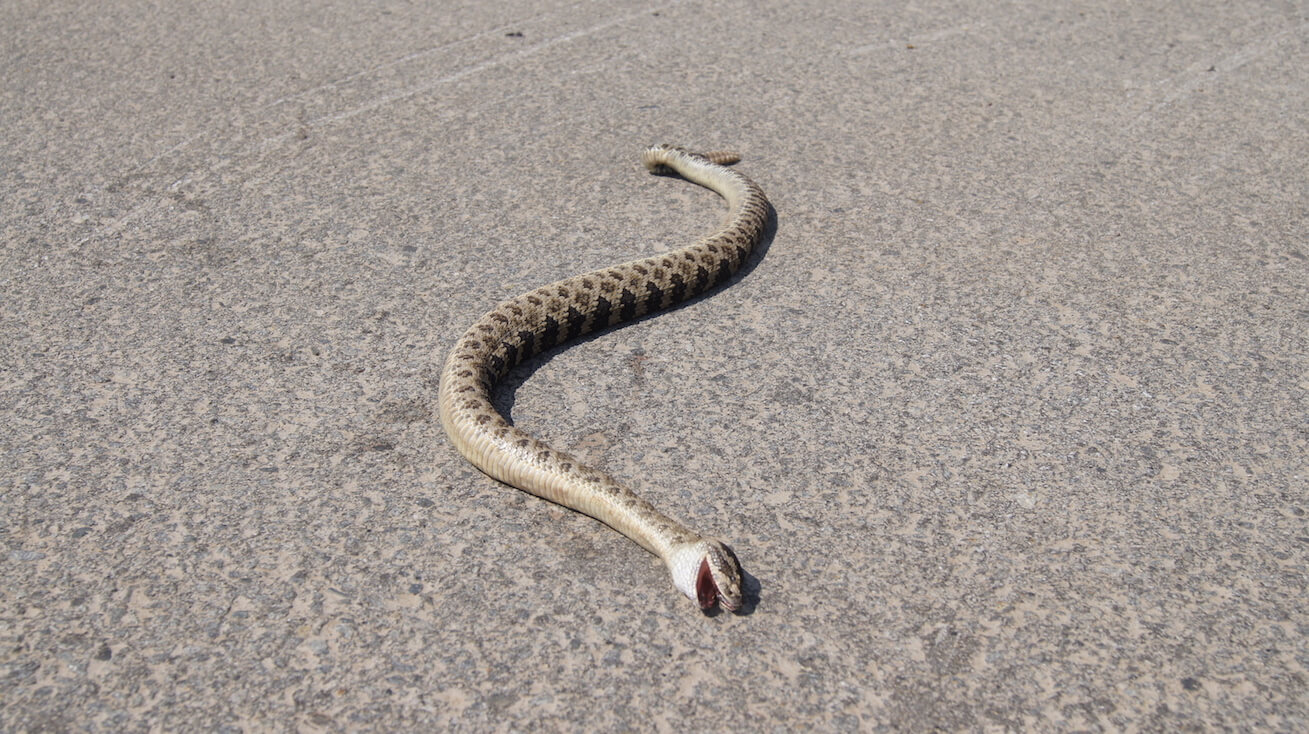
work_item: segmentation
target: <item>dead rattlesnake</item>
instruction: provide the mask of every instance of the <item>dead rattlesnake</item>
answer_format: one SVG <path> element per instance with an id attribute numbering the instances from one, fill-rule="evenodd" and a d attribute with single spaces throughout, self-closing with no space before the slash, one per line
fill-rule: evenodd
<path id="1" fill-rule="evenodd" d="M 740 159 L 732 153 L 699 154 L 661 144 L 644 151 L 643 164 L 654 173 L 672 171 L 725 197 L 730 209 L 726 226 L 692 245 L 677 250 L 570 277 L 503 302 L 473 324 L 454 346 L 440 377 L 440 415 L 444 427 L 456 447 L 471 462 L 491 477 L 605 522 L 665 561 L 677 588 L 708 611 L 717 603 L 730 610 L 739 609 L 742 600 L 740 566 L 733 552 L 719 541 L 706 538 L 668 517 L 614 479 L 510 425 L 495 409 L 489 399 L 492 386 L 522 360 L 593 330 L 626 321 L 688 299 L 727 280 L 740 267 L 764 233 L 770 205 L 761 189 L 746 177 L 724 166 Z"/>

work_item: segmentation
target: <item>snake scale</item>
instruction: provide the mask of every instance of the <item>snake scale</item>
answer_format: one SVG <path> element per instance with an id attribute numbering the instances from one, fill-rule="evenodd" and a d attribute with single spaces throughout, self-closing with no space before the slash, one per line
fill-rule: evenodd
<path id="1" fill-rule="evenodd" d="M 459 452 L 488 476 L 602 521 L 665 561 L 677 589 L 708 611 L 716 605 L 735 612 L 742 600 L 740 565 L 732 550 L 717 540 L 706 538 L 667 516 L 613 478 L 513 426 L 492 407 L 491 388 L 522 360 L 592 331 L 672 306 L 723 283 L 735 273 L 764 234 L 770 205 L 761 189 L 745 176 L 725 166 L 740 159 L 735 153 L 694 153 L 678 147 L 661 145 L 646 149 L 641 160 L 654 173 L 676 173 L 725 197 L 729 207 L 728 221 L 721 229 L 687 247 L 566 278 L 503 302 L 475 322 L 453 347 L 440 378 L 439 406 L 442 424 Z"/>

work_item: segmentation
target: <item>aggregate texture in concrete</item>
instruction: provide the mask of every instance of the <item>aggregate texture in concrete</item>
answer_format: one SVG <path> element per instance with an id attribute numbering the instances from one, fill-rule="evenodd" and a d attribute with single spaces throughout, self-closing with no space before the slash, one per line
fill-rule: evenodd
<path id="1" fill-rule="evenodd" d="M 1178 731 L 1309 730 L 1309 404 L 1309 15 L 1303 2 L 1132 2 L 576 1 L 309 3 L 10 0 L 0 8 L 0 729 L 7 731 Z M 599 523 L 491 481 L 456 455 L 435 418 L 438 368 L 456 336 L 496 301 L 573 273 L 680 246 L 714 227 L 724 207 L 712 192 L 640 169 L 639 150 L 654 142 L 736 150 L 776 207 L 776 229 L 745 275 L 714 295 L 524 364 L 496 396 L 517 424 L 629 482 L 660 507 L 733 544 L 751 579 L 747 613 L 706 615 L 675 593 L 655 558 Z"/>

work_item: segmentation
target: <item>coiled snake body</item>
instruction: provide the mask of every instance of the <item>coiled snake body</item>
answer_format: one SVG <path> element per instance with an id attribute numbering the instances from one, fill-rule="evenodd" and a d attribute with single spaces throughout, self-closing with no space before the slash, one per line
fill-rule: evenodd
<path id="1" fill-rule="evenodd" d="M 698 154 L 663 144 L 645 150 L 642 161 L 651 172 L 674 172 L 723 196 L 730 208 L 727 224 L 689 247 L 570 277 L 505 301 L 474 323 L 453 347 L 440 378 L 440 414 L 443 426 L 460 453 L 491 477 L 605 522 L 666 562 L 676 588 L 707 610 L 718 604 L 731 611 L 741 607 L 741 567 L 732 551 L 720 541 L 705 538 L 667 516 L 614 479 L 510 425 L 494 408 L 489 398 L 493 385 L 521 360 L 589 332 L 674 305 L 718 285 L 734 274 L 763 235 L 770 206 L 759 186 L 726 166 L 739 158 L 731 153 Z"/>

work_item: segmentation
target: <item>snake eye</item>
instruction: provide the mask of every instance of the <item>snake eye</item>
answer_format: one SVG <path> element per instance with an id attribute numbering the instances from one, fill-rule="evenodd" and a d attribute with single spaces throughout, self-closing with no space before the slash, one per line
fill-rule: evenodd
<path id="1" fill-rule="evenodd" d="M 710 569 L 707 556 L 702 561 L 697 575 L 696 586 L 697 600 L 702 610 L 712 609 L 718 602 L 718 590 Z"/>

